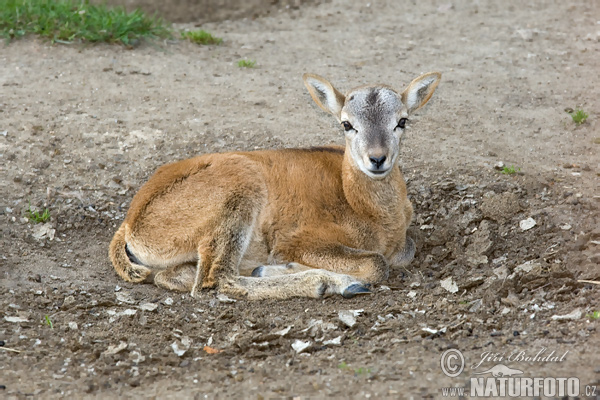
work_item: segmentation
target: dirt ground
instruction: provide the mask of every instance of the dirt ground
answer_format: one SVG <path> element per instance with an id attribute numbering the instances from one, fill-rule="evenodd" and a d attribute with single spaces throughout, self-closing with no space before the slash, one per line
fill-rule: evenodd
<path id="1" fill-rule="evenodd" d="M 54 45 L 32 37 L 0 45 L 0 336 L 0 394 L 5 398 L 327 398 L 441 398 L 443 388 L 469 386 L 471 378 L 501 362 L 529 377 L 578 377 L 582 396 L 600 393 L 600 322 L 592 313 L 600 310 L 600 286 L 578 280 L 600 280 L 600 124 L 600 3 L 587 1 L 418 1 L 334 1 L 273 11 L 264 17 L 207 23 L 202 27 L 225 39 L 221 46 L 201 47 L 177 40 L 143 45 L 132 50 L 108 45 Z M 304 71 L 324 75 L 342 89 L 369 82 L 388 83 L 400 89 L 421 72 L 442 71 L 443 79 L 431 102 L 412 118 L 403 143 L 402 165 L 416 213 L 411 230 L 419 249 L 410 267 L 396 271 L 370 295 L 347 300 L 340 297 L 255 302 L 219 300 L 215 292 L 203 292 L 200 298 L 120 281 L 107 259 L 108 245 L 135 192 L 159 165 L 203 153 L 344 143 L 341 128 L 313 104 L 300 79 Z M 444 375 L 440 363 L 443 351 L 458 348 L 467 362 L 458 378 Z M 23 217 L 29 205 L 52 213 L 48 224 L 33 224 Z M 512 352 L 538 353 L 562 355 L 562 360 L 506 360 Z M 591 117 L 578 127 L 564 109 L 582 107 Z M 352 327 L 342 322 L 338 313 L 358 309 Z M 505 175 L 493 167 L 500 161 L 521 171 Z M 256 69 L 238 69 L 238 59 L 256 59 Z M 531 217 L 537 225 L 524 231 L 519 224 Z M 477 366 L 485 354 L 497 354 Z"/>

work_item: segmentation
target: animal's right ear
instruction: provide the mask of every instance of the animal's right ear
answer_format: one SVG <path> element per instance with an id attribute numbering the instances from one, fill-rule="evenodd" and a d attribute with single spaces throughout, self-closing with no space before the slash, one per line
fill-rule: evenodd
<path id="1" fill-rule="evenodd" d="M 345 96 L 335 89 L 331 83 L 324 78 L 314 74 L 304 73 L 303 78 L 304 82 L 312 98 L 319 107 L 328 112 L 334 115 L 339 122 L 341 119 L 341 111 L 345 101 Z"/>

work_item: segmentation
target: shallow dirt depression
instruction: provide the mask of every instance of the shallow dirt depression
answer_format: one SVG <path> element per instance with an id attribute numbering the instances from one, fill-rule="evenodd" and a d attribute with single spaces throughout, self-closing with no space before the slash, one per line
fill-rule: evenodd
<path id="1" fill-rule="evenodd" d="M 441 398 L 444 387 L 472 387 L 471 378 L 493 379 L 490 369 L 502 364 L 528 378 L 577 378 L 580 397 L 597 398 L 600 374 L 598 320 L 600 275 L 599 172 L 599 10 L 596 2 L 507 1 L 503 2 L 370 2 L 334 0 L 330 2 L 260 3 L 256 16 L 250 2 L 240 2 L 233 13 L 213 18 L 170 2 L 165 19 L 194 16 L 182 29 L 198 25 L 225 40 L 220 46 L 199 47 L 179 40 L 142 45 L 131 50 L 116 46 L 54 45 L 32 37 L 0 45 L 0 337 L 0 392 L 6 398 L 277 398 Z M 405 269 L 397 270 L 369 296 L 347 300 L 338 297 L 257 302 L 231 301 L 206 291 L 197 299 L 145 285 L 132 285 L 117 279 L 107 258 L 108 244 L 136 191 L 161 164 L 207 152 L 321 145 L 343 142 L 342 129 L 313 104 L 300 79 L 303 72 L 322 74 L 342 90 L 368 82 L 385 82 L 399 89 L 422 72 L 441 70 L 444 78 L 430 103 L 412 118 L 404 138 L 401 163 L 416 212 L 411 230 L 418 247 L 415 260 Z M 465 368 L 456 378 L 444 374 L 439 363 L 443 353 L 451 348 L 462 351 Z M 51 210 L 48 225 L 30 223 L 24 217 L 27 207 Z M 564 109 L 582 108 L 591 115 L 583 125 L 576 126 Z M 237 68 L 238 59 L 256 60 L 256 69 Z M 515 174 L 504 174 L 494 166 L 501 161 Z"/>

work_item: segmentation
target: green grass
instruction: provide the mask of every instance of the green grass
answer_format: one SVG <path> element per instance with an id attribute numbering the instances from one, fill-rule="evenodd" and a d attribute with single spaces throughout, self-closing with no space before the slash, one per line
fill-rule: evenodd
<path id="1" fill-rule="evenodd" d="M 48 208 L 44 209 L 44 210 L 40 215 L 40 212 L 36 210 L 35 211 L 31 209 L 31 205 L 29 205 L 29 207 L 26 211 L 26 216 L 31 222 L 38 223 L 43 223 L 47 222 L 50 218 L 50 213 Z"/>
<path id="2" fill-rule="evenodd" d="M 353 369 L 351 369 L 349 365 L 344 361 L 338 365 L 338 369 L 343 370 L 349 370 L 353 371 L 355 375 L 360 375 L 367 374 L 371 373 L 372 370 L 369 368 L 365 368 L 361 367 Z"/>
<path id="3" fill-rule="evenodd" d="M 586 317 L 592 320 L 596 320 L 600 319 L 600 311 L 594 311 L 590 314 L 587 314 Z"/>
<path id="4" fill-rule="evenodd" d="M 357 375 L 369 374 L 371 373 L 371 369 L 370 368 L 366 368 L 360 367 L 354 370 L 356 376 Z"/>
<path id="5" fill-rule="evenodd" d="M 181 31 L 181 35 L 182 39 L 187 39 L 194 43 L 202 45 L 218 44 L 222 43 L 222 39 L 214 36 L 208 32 L 201 30 L 197 30 L 195 31 Z"/>
<path id="6" fill-rule="evenodd" d="M 582 124 L 586 121 L 589 116 L 584 110 L 580 109 L 576 109 L 575 111 L 569 112 L 574 122 L 578 125 Z"/>
<path id="7" fill-rule="evenodd" d="M 511 175 L 515 174 L 521 170 L 519 167 L 516 167 L 511 165 L 510 167 L 508 166 L 504 166 L 501 172 L 502 174 Z"/>
<path id="8" fill-rule="evenodd" d="M 53 328 L 53 324 L 49 316 L 47 315 L 45 315 L 45 324 L 49 326 L 52 330 Z"/>
<path id="9" fill-rule="evenodd" d="M 150 39 L 171 37 L 172 33 L 169 27 L 158 17 L 149 17 L 139 10 L 130 13 L 119 7 L 115 8 L 110 8 L 104 5 L 99 6 L 91 5 L 86 1 L 64 0 L 0 0 L 0 35 L 8 40 L 21 37 L 31 33 L 36 34 L 49 39 L 53 42 L 66 43 L 72 43 L 76 41 L 116 43 L 131 46 L 139 43 L 141 39 Z"/>
<path id="10" fill-rule="evenodd" d="M 241 68 L 252 68 L 255 66 L 256 62 L 257 61 L 251 60 L 241 60 L 236 64 Z"/>

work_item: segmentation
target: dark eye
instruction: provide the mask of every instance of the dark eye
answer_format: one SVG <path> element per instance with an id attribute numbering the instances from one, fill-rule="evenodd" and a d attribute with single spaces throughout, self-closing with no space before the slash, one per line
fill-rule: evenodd
<path id="1" fill-rule="evenodd" d="M 407 121 L 407 118 L 401 118 L 398 123 L 397 127 L 401 129 L 404 129 Z"/>
<path id="2" fill-rule="evenodd" d="M 342 124 L 345 130 L 345 131 L 349 131 L 353 129 L 352 125 L 347 121 L 343 121 Z"/>

